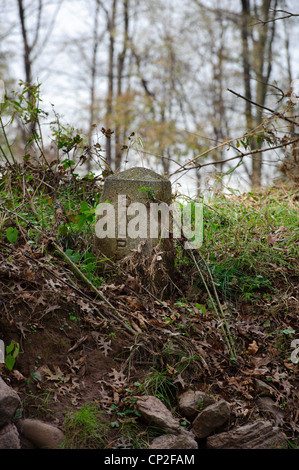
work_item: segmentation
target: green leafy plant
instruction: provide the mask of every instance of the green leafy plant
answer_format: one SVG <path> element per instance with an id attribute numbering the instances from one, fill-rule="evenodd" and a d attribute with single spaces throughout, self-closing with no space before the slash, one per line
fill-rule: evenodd
<path id="1" fill-rule="evenodd" d="M 16 359 L 19 353 L 19 349 L 20 349 L 19 343 L 18 343 L 13 340 L 12 340 L 10 344 L 7 346 L 6 347 L 6 351 L 5 362 L 6 366 L 10 372 L 12 370 L 15 364 Z"/>
<path id="2" fill-rule="evenodd" d="M 72 261 L 77 262 L 80 260 L 80 254 L 75 252 L 71 249 L 67 249 L 65 252 L 65 253 Z"/>
<path id="3" fill-rule="evenodd" d="M 89 224 L 94 222 L 95 216 L 95 208 L 90 208 L 87 202 L 84 200 L 81 204 L 79 216 L 78 214 L 77 219 L 77 224 L 79 229 L 83 227 L 85 224 Z"/>
<path id="4" fill-rule="evenodd" d="M 18 236 L 18 232 L 17 228 L 13 227 L 9 227 L 6 232 L 6 236 L 9 242 L 12 243 L 16 242 Z"/>
<path id="5" fill-rule="evenodd" d="M 154 191 L 152 187 L 142 187 L 138 189 L 138 192 L 144 191 L 146 192 L 149 199 L 153 199 L 154 197 Z"/>

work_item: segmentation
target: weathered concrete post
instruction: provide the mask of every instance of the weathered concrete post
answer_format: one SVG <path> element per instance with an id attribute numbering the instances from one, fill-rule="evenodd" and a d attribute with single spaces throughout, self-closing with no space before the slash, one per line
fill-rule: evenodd
<path id="1" fill-rule="evenodd" d="M 148 240 L 148 246 L 152 248 L 161 241 L 160 233 L 153 229 L 153 225 L 159 223 L 155 218 L 156 212 L 150 206 L 156 205 L 156 209 L 163 209 L 163 205 L 170 205 L 172 201 L 171 184 L 169 180 L 149 169 L 141 167 L 135 167 L 108 177 L 105 181 L 99 208 L 105 207 L 105 211 L 98 211 L 98 221 L 96 227 L 96 246 L 105 256 L 115 261 L 122 259 L 136 249 L 141 241 Z M 112 206 L 110 211 L 109 203 Z M 110 223 L 110 227 L 106 226 Z"/>

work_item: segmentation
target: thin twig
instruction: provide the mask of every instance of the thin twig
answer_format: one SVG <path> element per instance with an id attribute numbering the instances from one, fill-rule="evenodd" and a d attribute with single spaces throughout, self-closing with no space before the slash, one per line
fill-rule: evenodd
<path id="1" fill-rule="evenodd" d="M 278 111 L 276 111 L 270 108 L 255 102 L 230 89 L 227 89 L 228 91 L 238 97 L 243 99 L 248 102 L 254 105 L 271 113 L 273 115 L 272 116 L 280 118 L 296 126 L 299 126 L 299 123 L 289 118 L 282 113 Z"/>
<path id="2" fill-rule="evenodd" d="M 16 165 L 17 162 L 16 161 L 11 149 L 11 147 L 9 143 L 5 129 L 4 123 L 3 123 L 1 115 L 0 116 L 0 125 L 2 129 L 6 144 L 9 150 L 9 152 L 12 158 L 13 163 Z M 4 155 L 2 147 L 1 148 L 3 155 Z M 11 165 L 10 166 L 11 168 Z"/>
<path id="3" fill-rule="evenodd" d="M 203 257 L 200 255 L 206 267 L 213 286 L 213 288 L 218 306 L 225 326 L 227 331 L 226 332 L 221 321 L 220 326 L 230 354 L 232 360 L 236 360 L 236 354 L 233 340 L 223 311 L 213 279 L 208 266 Z M 193 260 L 200 275 L 213 307 L 216 314 L 219 319 L 219 313 L 216 307 L 214 300 L 212 296 L 199 266 L 192 250 L 191 251 Z"/>
<path id="4" fill-rule="evenodd" d="M 230 158 L 222 160 L 211 162 L 210 162 L 203 164 L 199 164 L 195 166 L 191 167 L 193 168 L 197 168 L 197 167 L 201 168 L 207 166 L 219 164 L 234 160 L 239 158 L 242 159 L 247 156 L 253 155 L 258 153 L 265 152 L 282 148 L 295 143 L 299 141 L 299 136 L 298 138 L 290 141 L 286 143 L 280 144 L 276 146 L 270 147 L 263 149 L 256 149 L 249 152 L 244 153 L 239 150 L 240 154 Z"/>
<path id="5" fill-rule="evenodd" d="M 266 21 L 263 20 L 259 20 L 258 22 L 252 24 L 251 26 L 259 25 L 260 24 L 264 25 L 271 22 L 275 22 L 279 20 L 287 19 L 293 17 L 298 17 L 299 15 L 299 14 L 292 13 L 284 10 L 274 10 L 274 13 L 285 13 L 285 15 L 283 16 L 278 17 L 270 19 Z"/>

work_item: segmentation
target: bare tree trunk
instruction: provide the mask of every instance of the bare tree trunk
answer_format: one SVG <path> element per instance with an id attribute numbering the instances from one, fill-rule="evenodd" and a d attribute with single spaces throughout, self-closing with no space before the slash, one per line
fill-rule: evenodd
<path id="1" fill-rule="evenodd" d="M 242 10 L 241 33 L 242 38 L 243 68 L 243 74 L 246 103 L 245 113 L 247 129 L 257 128 L 261 124 L 263 117 L 263 111 L 262 107 L 257 107 L 254 113 L 250 101 L 252 97 L 252 84 L 251 79 L 255 78 L 255 100 L 259 105 L 264 106 L 266 100 L 267 90 L 272 68 L 272 44 L 275 33 L 275 21 L 269 22 L 271 10 L 275 10 L 277 4 L 277 0 L 263 0 L 262 4 L 259 9 L 255 8 L 256 19 L 264 22 L 258 26 L 258 38 L 255 40 L 253 36 L 252 25 L 250 28 L 250 22 L 252 18 L 251 13 L 250 0 L 241 0 Z M 260 187 L 262 183 L 262 153 L 256 153 L 252 160 L 251 183 L 253 187 Z M 261 145 L 254 139 L 251 146 L 253 150 L 258 150 Z M 253 42 L 253 47 L 250 52 L 249 39 Z"/>
<path id="2" fill-rule="evenodd" d="M 280 171 L 282 174 L 284 180 L 292 181 L 298 181 L 299 169 L 298 147 L 298 143 L 295 143 L 287 147 L 284 156 L 283 161 L 280 167 Z M 290 50 L 290 33 L 288 30 L 288 23 L 284 21 L 285 47 L 286 51 L 287 73 L 289 85 L 291 86 L 293 81 L 293 77 L 291 57 Z M 289 124 L 289 136 L 292 140 L 296 138 L 296 133 L 295 124 Z M 296 117 L 294 112 L 294 108 L 289 108 L 288 115 L 292 120 L 296 121 Z"/>
<path id="3" fill-rule="evenodd" d="M 25 10 L 23 0 L 18 0 L 19 20 L 20 20 L 23 43 L 23 53 L 25 77 L 25 82 L 27 86 L 28 92 L 28 101 L 29 99 L 34 107 L 34 98 L 31 91 L 32 83 L 33 79 L 32 74 L 32 67 L 33 63 L 31 55 L 32 49 L 35 41 L 29 46 L 28 31 L 26 26 L 25 15 Z M 35 119 L 30 125 L 28 129 L 23 129 L 22 132 L 26 150 L 29 151 L 33 151 L 33 147 L 32 140 L 35 131 L 36 125 Z M 40 22 L 42 4 L 42 0 L 39 0 L 39 8 L 38 17 Z M 36 30 L 36 41 L 38 34 Z"/>
<path id="4" fill-rule="evenodd" d="M 95 0 L 96 5 L 95 6 L 94 18 L 93 39 L 92 59 L 91 66 L 91 76 L 89 108 L 89 115 L 88 138 L 88 143 L 90 147 L 92 144 L 92 133 L 94 121 L 95 115 L 94 117 L 95 111 L 95 92 L 97 69 L 97 54 L 99 42 L 98 31 L 98 18 L 99 14 L 100 4 L 99 0 Z M 87 162 L 87 171 L 90 172 L 92 167 L 92 163 L 90 159 Z"/>
<path id="5" fill-rule="evenodd" d="M 250 62 L 249 41 L 249 37 L 248 26 L 250 15 L 250 7 L 249 0 L 241 0 L 242 4 L 242 22 L 241 26 L 242 44 L 243 76 L 246 102 L 245 103 L 245 112 L 247 129 L 250 130 L 252 127 L 252 106 L 250 101 L 252 100 L 251 85 L 251 67 Z"/>
<path id="6" fill-rule="evenodd" d="M 106 125 L 107 129 L 110 129 L 111 123 L 111 118 L 113 107 L 114 81 L 114 60 L 115 38 L 115 22 L 116 16 L 117 0 L 113 0 L 111 16 L 108 17 L 109 48 L 108 53 L 108 90 L 107 95 L 106 118 Z M 106 138 L 106 160 L 107 164 L 111 167 L 112 163 L 112 155 L 111 134 L 109 133 Z"/>
<path id="7" fill-rule="evenodd" d="M 272 43 L 274 38 L 276 22 L 274 21 L 260 26 L 259 31 L 259 37 L 256 46 L 256 50 L 253 51 L 256 64 L 256 102 L 262 106 L 265 105 L 267 90 L 272 68 Z M 252 185 L 255 187 L 261 187 L 262 183 L 262 153 L 257 153 L 252 160 Z M 277 4 L 277 0 L 263 0 L 261 8 L 261 16 L 263 21 L 267 22 L 270 18 L 270 13 L 271 9 L 275 9 Z M 263 109 L 257 106 L 253 124 L 255 128 L 261 124 L 263 117 Z M 256 141 L 254 141 L 253 149 L 261 148 Z"/>
<path id="8" fill-rule="evenodd" d="M 220 30 L 219 35 L 219 45 L 216 50 L 217 57 L 217 61 L 213 68 L 213 81 L 214 85 L 213 102 L 213 107 L 215 115 L 215 118 L 213 126 L 214 134 L 215 138 L 218 143 L 223 142 L 227 137 L 229 133 L 223 96 L 224 86 L 223 82 L 224 72 L 224 62 L 227 52 L 225 46 L 226 46 L 224 38 L 224 26 L 221 13 L 217 13 L 217 21 Z M 224 159 L 224 148 L 218 150 L 215 156 L 215 161 Z M 223 179 L 218 177 L 216 180 L 216 187 L 221 190 L 223 186 Z M 220 162 L 218 172 L 221 174 L 223 170 L 223 164 Z"/>
<path id="9" fill-rule="evenodd" d="M 28 25 L 26 23 L 26 9 L 23 0 L 18 0 L 18 12 L 21 30 L 23 45 L 23 60 L 25 76 L 25 81 L 28 91 L 28 100 L 32 101 L 31 102 L 34 109 L 36 106 L 36 99 L 32 91 L 32 88 L 34 84 L 33 75 L 33 65 L 39 55 L 51 36 L 51 33 L 55 23 L 57 15 L 63 1 L 57 3 L 54 12 L 48 23 L 50 25 L 44 34 L 42 41 L 40 41 L 40 36 L 42 29 L 42 16 L 45 4 L 44 4 L 43 0 L 38 0 L 37 3 L 33 33 L 33 37 L 29 43 Z M 26 143 L 31 140 L 35 132 L 37 123 L 35 119 L 30 125 L 29 129 L 23 133 L 23 138 Z"/>
<path id="10" fill-rule="evenodd" d="M 122 87 L 123 83 L 123 76 L 125 60 L 128 46 L 129 36 L 129 0 L 123 0 L 123 15 L 124 19 L 123 42 L 123 47 L 121 52 L 118 56 L 117 82 L 117 98 L 119 99 L 122 95 L 123 91 Z M 120 137 L 121 127 L 118 123 L 115 130 L 115 168 L 119 169 L 121 165 L 122 156 L 121 145 L 121 139 Z"/>
<path id="11" fill-rule="evenodd" d="M 30 58 L 32 48 L 29 46 L 27 29 L 25 23 L 25 11 L 23 3 L 23 0 L 18 0 L 19 18 L 20 19 L 22 35 L 24 52 L 23 55 L 24 59 L 25 79 L 26 82 L 29 86 L 32 85 L 32 65 L 31 56 Z M 39 3 L 39 8 L 41 8 L 41 0 Z"/>

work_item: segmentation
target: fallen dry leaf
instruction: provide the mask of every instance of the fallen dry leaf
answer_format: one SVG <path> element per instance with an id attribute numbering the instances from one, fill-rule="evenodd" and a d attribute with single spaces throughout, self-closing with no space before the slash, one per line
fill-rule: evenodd
<path id="1" fill-rule="evenodd" d="M 140 301 L 128 296 L 123 296 L 123 298 L 127 303 L 131 310 L 136 311 L 140 310 L 144 311 L 145 309 L 144 305 L 140 302 Z"/>
<path id="2" fill-rule="evenodd" d="M 152 325 L 158 327 L 162 327 L 169 326 L 169 322 L 164 322 L 157 319 L 149 319 L 147 322 Z"/>
<path id="3" fill-rule="evenodd" d="M 13 369 L 12 374 L 16 379 L 16 380 L 20 381 L 21 380 L 25 380 L 25 378 L 18 370 L 14 370 Z"/>
<path id="4" fill-rule="evenodd" d="M 69 352 L 73 351 L 83 343 L 88 337 L 88 335 L 86 335 L 82 337 L 67 351 Z"/>
<path id="5" fill-rule="evenodd" d="M 250 344 L 249 345 L 247 351 L 250 354 L 254 356 L 257 352 L 259 348 L 255 340 Z"/>

